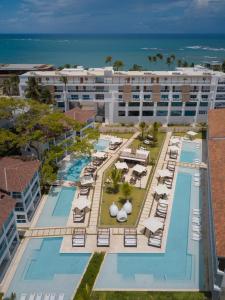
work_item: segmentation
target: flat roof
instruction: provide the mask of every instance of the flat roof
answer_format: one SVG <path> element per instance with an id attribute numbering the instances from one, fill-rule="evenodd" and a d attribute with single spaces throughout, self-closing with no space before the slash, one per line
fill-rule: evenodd
<path id="1" fill-rule="evenodd" d="M 0 71 L 16 71 L 14 70 L 21 71 L 27 71 L 32 70 L 47 69 L 53 67 L 53 65 L 47 64 L 0 64 Z"/>
<path id="2" fill-rule="evenodd" d="M 208 120 L 209 128 L 208 132 L 209 138 L 225 138 L 225 108 L 220 108 L 222 109 L 210 109 L 208 113 Z"/>

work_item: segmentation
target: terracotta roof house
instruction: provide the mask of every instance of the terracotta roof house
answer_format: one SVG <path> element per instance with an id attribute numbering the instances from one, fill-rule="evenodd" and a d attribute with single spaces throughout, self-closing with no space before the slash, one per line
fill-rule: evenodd
<path id="1" fill-rule="evenodd" d="M 210 208 L 209 210 L 211 214 L 212 222 L 209 222 L 210 241 L 213 265 L 212 270 L 214 271 L 213 282 L 213 294 L 217 295 L 221 295 L 223 287 L 222 286 L 223 277 L 225 278 L 224 272 L 225 270 L 225 109 L 217 109 L 215 110 L 210 110 L 208 117 L 208 168 L 210 192 Z"/>
<path id="2" fill-rule="evenodd" d="M 14 207 L 15 209 L 16 202 L 12 197 L 5 193 L 1 192 L 0 193 L 0 247 L 1 251 L 0 260 L 0 282 L 4 275 L 11 260 L 19 243 L 19 237 L 16 225 L 16 220 L 14 212 Z"/>
<path id="3" fill-rule="evenodd" d="M 0 190 L 8 194 L 13 198 L 16 199 L 16 203 L 15 210 L 16 218 L 18 223 L 26 223 L 30 221 L 36 208 L 41 196 L 39 177 L 39 172 L 40 162 L 37 160 L 25 160 L 20 157 L 4 157 L 0 159 Z"/>

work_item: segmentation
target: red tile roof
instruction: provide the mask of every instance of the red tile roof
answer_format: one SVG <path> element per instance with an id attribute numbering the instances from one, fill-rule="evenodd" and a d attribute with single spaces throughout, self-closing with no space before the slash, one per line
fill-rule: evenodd
<path id="1" fill-rule="evenodd" d="M 216 140 L 209 140 L 208 143 L 209 156 L 210 166 L 211 190 L 213 211 L 214 219 L 215 235 L 216 247 L 217 256 L 221 257 L 225 257 L 225 197 L 225 139 L 218 139 Z"/>
<path id="2" fill-rule="evenodd" d="M 222 109 L 213 109 L 209 110 L 208 115 L 209 133 L 208 131 L 209 138 L 216 138 L 216 137 L 220 138 L 224 137 L 225 139 L 225 108 L 220 108 Z"/>
<path id="3" fill-rule="evenodd" d="M 93 119 L 94 119 L 96 115 L 96 111 L 91 109 L 86 109 L 74 108 L 66 112 L 65 113 L 66 116 L 72 118 L 72 119 L 81 123 L 86 123 L 88 120 Z"/>
<path id="4" fill-rule="evenodd" d="M 33 177 L 36 171 L 37 172 L 38 171 L 40 164 L 41 163 L 37 160 L 22 160 L 21 158 L 17 157 L 2 157 L 4 158 L 0 158 L 0 189 L 9 192 L 22 192 L 26 187 Z"/>
<path id="5" fill-rule="evenodd" d="M 13 210 L 15 206 L 16 202 L 15 200 L 6 194 L 1 192 L 0 193 L 0 230 L 2 229 L 3 225 L 7 219 L 10 214 Z"/>

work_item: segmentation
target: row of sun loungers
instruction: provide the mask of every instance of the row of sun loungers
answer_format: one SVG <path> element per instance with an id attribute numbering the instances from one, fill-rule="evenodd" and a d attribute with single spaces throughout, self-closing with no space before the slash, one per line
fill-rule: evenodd
<path id="1" fill-rule="evenodd" d="M 85 247 L 86 241 L 86 229 L 84 228 L 75 228 L 72 237 L 72 246 L 75 247 Z M 97 246 L 100 247 L 109 247 L 110 245 L 110 229 L 108 228 L 99 228 L 97 232 Z M 124 229 L 124 246 L 127 247 L 137 247 L 137 230 L 132 228 L 132 229 L 128 228 Z"/>
<path id="2" fill-rule="evenodd" d="M 20 296 L 20 300 L 62 300 L 64 299 L 64 295 L 63 293 L 56 295 L 58 294 L 52 293 L 42 293 L 44 294 L 40 293 L 36 294 L 34 293 L 30 294 L 22 293 Z"/>
<path id="3" fill-rule="evenodd" d="M 168 200 L 164 199 L 159 199 L 158 204 L 156 210 L 156 215 L 157 217 L 166 218 L 167 213 L 168 209 Z"/>
<path id="4" fill-rule="evenodd" d="M 201 210 L 199 209 L 193 209 L 192 216 L 192 240 L 197 241 L 201 240 L 202 236 L 201 227 Z"/>
<path id="5" fill-rule="evenodd" d="M 195 173 L 194 176 L 194 185 L 197 187 L 201 186 L 200 185 L 201 178 L 200 177 L 200 173 Z"/>

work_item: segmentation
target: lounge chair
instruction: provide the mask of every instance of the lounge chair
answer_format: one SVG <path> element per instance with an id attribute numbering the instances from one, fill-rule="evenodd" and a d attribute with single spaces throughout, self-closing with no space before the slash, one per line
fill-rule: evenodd
<path id="1" fill-rule="evenodd" d="M 110 229 L 108 228 L 104 228 L 100 229 L 99 227 L 97 234 L 97 246 L 100 247 L 109 247 L 110 243 Z"/>
<path id="2" fill-rule="evenodd" d="M 72 236 L 72 247 L 83 247 L 85 246 L 86 238 L 86 232 L 85 228 L 75 228 Z"/>
<path id="3" fill-rule="evenodd" d="M 90 188 L 88 187 L 86 188 L 81 188 L 80 191 L 80 195 L 88 195 L 90 190 Z"/>
<path id="4" fill-rule="evenodd" d="M 33 294 L 30 294 L 28 299 L 30 300 L 34 300 L 36 295 L 34 294 L 36 293 L 31 293 Z"/>
<path id="5" fill-rule="evenodd" d="M 161 248 L 162 239 L 154 238 L 150 237 L 148 241 L 148 245 L 151 246 Z"/>
<path id="6" fill-rule="evenodd" d="M 23 293 L 20 295 L 20 300 L 26 300 L 27 296 L 27 294 Z"/>
<path id="7" fill-rule="evenodd" d="M 197 233 L 198 234 L 194 233 L 192 235 L 192 240 L 196 241 L 200 241 L 202 239 L 202 235 Z"/>
<path id="8" fill-rule="evenodd" d="M 76 208 L 75 208 L 73 212 L 73 222 L 76 223 L 83 223 L 85 220 L 85 212 L 84 210 L 80 210 Z"/>
<path id="9" fill-rule="evenodd" d="M 124 247 L 137 247 L 137 230 L 132 228 L 131 229 L 127 228 L 125 228 L 124 231 Z"/>
<path id="10" fill-rule="evenodd" d="M 62 293 L 60 294 L 59 295 L 58 300 L 63 300 L 64 298 L 64 294 Z"/>
<path id="11" fill-rule="evenodd" d="M 52 293 L 50 297 L 50 300 L 55 300 L 56 296 L 56 294 Z"/>
<path id="12" fill-rule="evenodd" d="M 42 293 L 38 293 L 36 297 L 36 300 L 41 300 L 42 298 Z"/>

